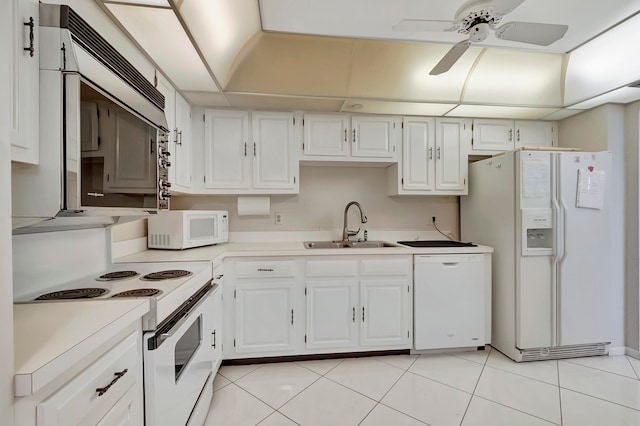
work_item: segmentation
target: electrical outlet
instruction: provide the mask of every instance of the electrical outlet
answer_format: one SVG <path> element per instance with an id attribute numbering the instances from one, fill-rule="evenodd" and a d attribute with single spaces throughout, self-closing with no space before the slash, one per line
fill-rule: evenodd
<path id="1" fill-rule="evenodd" d="M 274 213 L 274 224 L 279 225 L 283 224 L 283 214 L 281 213 Z"/>

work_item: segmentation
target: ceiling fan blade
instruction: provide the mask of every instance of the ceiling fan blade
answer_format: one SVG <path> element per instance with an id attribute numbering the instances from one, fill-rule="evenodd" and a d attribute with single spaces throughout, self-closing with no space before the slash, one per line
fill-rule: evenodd
<path id="1" fill-rule="evenodd" d="M 405 19 L 392 26 L 393 31 L 414 32 L 431 32 L 452 31 L 457 29 L 456 23 L 452 21 L 425 20 L 409 19 Z"/>
<path id="2" fill-rule="evenodd" d="M 515 9 L 526 0 L 491 0 L 491 6 L 493 10 L 496 15 L 503 16 L 509 13 Z"/>
<path id="3" fill-rule="evenodd" d="M 428 75 L 438 75 L 443 73 L 449 70 L 459 59 L 467 50 L 470 47 L 471 43 L 469 40 L 464 40 L 454 45 L 436 65 L 431 71 Z"/>
<path id="4" fill-rule="evenodd" d="M 545 24 L 539 23 L 517 22 L 509 22 L 496 29 L 495 34 L 497 38 L 505 40 L 514 41 L 543 46 L 547 46 L 562 38 L 568 29 L 568 25 Z"/>

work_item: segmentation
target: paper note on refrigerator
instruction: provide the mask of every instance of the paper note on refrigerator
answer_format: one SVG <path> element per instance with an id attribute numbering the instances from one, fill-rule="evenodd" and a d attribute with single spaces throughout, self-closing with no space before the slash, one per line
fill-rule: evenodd
<path id="1" fill-rule="evenodd" d="M 606 175 L 605 171 L 599 170 L 578 169 L 578 181 L 576 201 L 576 207 L 596 209 L 602 209 L 604 202 Z"/>
<path id="2" fill-rule="evenodd" d="M 527 158 L 522 160 L 522 190 L 524 198 L 546 198 L 550 196 L 550 189 L 551 185 L 550 178 L 550 160 L 548 156 L 544 158 Z"/>

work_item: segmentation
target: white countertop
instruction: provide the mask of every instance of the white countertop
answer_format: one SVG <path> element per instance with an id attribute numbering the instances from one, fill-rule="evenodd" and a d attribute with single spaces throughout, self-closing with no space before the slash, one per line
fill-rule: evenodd
<path id="1" fill-rule="evenodd" d="M 148 312 L 150 305 L 148 299 L 115 300 L 14 304 L 14 334 L 15 396 L 23 396 L 33 394 L 47 385 L 108 340 L 120 333 Z"/>
<path id="2" fill-rule="evenodd" d="M 301 240 L 292 242 L 233 242 L 211 246 L 202 247 L 183 250 L 166 250 L 150 249 L 137 253 L 115 259 L 115 262 L 170 262 L 213 261 L 215 267 L 226 257 L 271 256 L 302 256 L 352 255 L 386 255 L 395 254 L 399 255 L 430 254 L 492 253 L 494 249 L 488 246 L 466 247 L 429 248 L 392 247 L 372 248 L 305 249 Z"/>

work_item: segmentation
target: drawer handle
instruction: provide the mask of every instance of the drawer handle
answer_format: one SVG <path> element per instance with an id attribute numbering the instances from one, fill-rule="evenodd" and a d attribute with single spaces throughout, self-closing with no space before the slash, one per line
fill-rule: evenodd
<path id="1" fill-rule="evenodd" d="M 275 270 L 271 268 L 257 268 L 257 271 L 260 272 L 272 272 Z"/>
<path id="2" fill-rule="evenodd" d="M 106 386 L 101 388 L 97 388 L 95 392 L 98 392 L 98 396 L 101 396 L 105 394 L 116 382 L 128 372 L 128 369 L 124 369 L 123 371 L 114 373 L 115 374 L 115 378 Z"/>
<path id="3" fill-rule="evenodd" d="M 33 57 L 35 52 L 34 43 L 34 28 L 35 26 L 33 17 L 30 17 L 29 21 L 23 23 L 24 25 L 29 27 L 29 47 L 23 48 L 23 50 L 29 52 L 30 57 Z"/>

